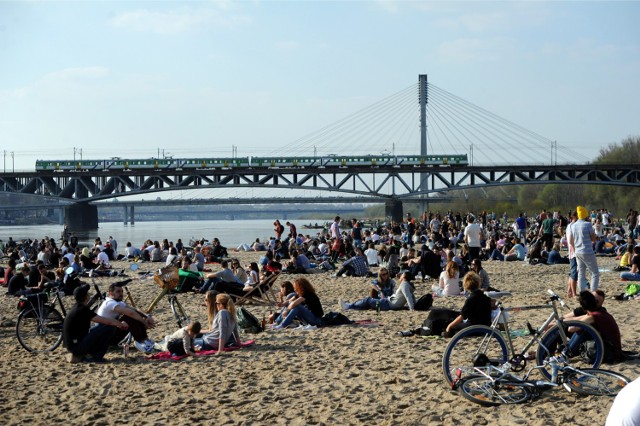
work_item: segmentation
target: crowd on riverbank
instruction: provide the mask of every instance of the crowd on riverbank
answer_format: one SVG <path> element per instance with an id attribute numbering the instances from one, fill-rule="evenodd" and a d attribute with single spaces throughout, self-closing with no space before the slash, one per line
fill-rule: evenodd
<path id="1" fill-rule="evenodd" d="M 148 372 L 148 361 L 134 357 L 135 361 L 124 364 L 127 374 L 140 378 L 133 384 L 123 374 L 95 385 L 95 392 L 103 402 L 106 415 L 119 415 L 117 397 L 110 389 L 128 385 L 148 397 L 137 401 L 150 400 L 163 414 L 181 412 L 189 419 L 197 419 L 201 410 L 225 411 L 219 420 L 260 422 L 272 416 L 288 421 L 319 419 L 323 422 L 341 422 L 359 415 L 361 420 L 383 422 L 393 419 L 403 423 L 436 422 L 454 418 L 461 423 L 501 422 L 507 416 L 536 424 L 552 424 L 567 421 L 577 424 L 586 424 L 602 417 L 611 401 L 603 400 L 579 413 L 542 401 L 537 405 L 494 410 L 490 413 L 459 403 L 459 397 L 448 392 L 441 383 L 438 365 L 446 340 L 419 340 L 397 338 L 396 331 L 416 327 L 427 314 L 407 310 L 399 312 L 353 311 L 345 312 L 352 319 L 374 319 L 379 326 L 370 328 L 340 327 L 314 331 L 296 330 L 258 335 L 254 347 L 236 352 L 216 363 L 231 380 L 226 384 L 201 373 L 212 364 L 204 360 L 179 364 L 154 364 L 154 375 Z M 258 264 L 266 271 L 280 267 L 279 283 L 305 278 L 313 288 L 324 312 L 340 310 L 339 299 L 354 301 L 370 295 L 373 280 L 354 267 L 335 278 L 358 245 L 352 231 L 357 225 L 346 228 L 343 221 L 336 226 L 342 240 L 337 245 L 331 230 L 307 237 L 296 232 L 295 239 L 285 234 L 271 251 L 228 252 L 221 260 L 238 258 L 237 266 Z M 413 281 L 416 296 L 432 292 L 432 286 L 439 282 L 444 253 L 454 252 L 453 262 L 471 266 L 463 257 L 464 236 L 451 220 L 434 214 L 428 225 L 409 217 L 403 224 L 391 225 L 386 229 L 361 228 L 361 246 L 374 242 L 375 256 L 363 253 L 369 271 L 381 280 L 379 273 L 395 256 L 398 270 L 413 270 L 420 279 Z M 548 287 L 560 293 L 566 289 L 569 265 L 533 265 L 526 261 L 505 262 L 487 261 L 481 263 L 491 279 L 491 286 L 513 292 L 513 305 L 542 297 Z M 30 399 L 24 392 L 29 386 L 15 372 L 28 367 L 45 374 L 43 368 L 14 355 L 21 353 L 14 336 L 6 334 L 0 340 L 4 365 L 13 365 L 6 378 L 15 382 L 17 399 Z M 638 319 L 633 304 L 607 301 L 607 308 L 618 320 L 625 350 L 637 350 L 640 337 L 634 325 Z M 211 401 L 195 397 L 198 407 L 190 407 L 174 390 L 195 376 L 199 385 L 215 390 Z M 189 292 L 179 296 L 192 319 L 207 325 L 208 321 L 203 295 Z M 176 331 L 168 308 L 161 305 L 154 317 L 158 324 L 148 332 L 155 341 Z M 46 395 L 29 414 L 22 414 L 22 419 L 38 414 L 43 419 L 55 420 L 64 414 L 59 410 L 44 410 L 53 401 Z M 131 287 L 141 306 L 150 303 L 159 290 L 156 286 L 141 283 Z M 510 226 L 490 220 L 482 228 L 489 238 L 506 233 L 505 240 L 517 235 Z M 620 290 L 619 274 L 603 270 L 599 286 L 611 295 Z M 410 258 L 413 247 L 415 257 L 430 252 L 437 256 L 438 275 Z M 214 245 L 200 241 L 203 271 L 221 272 L 221 264 L 211 262 L 211 249 L 205 256 L 203 248 Z M 460 295 L 435 299 L 434 306 L 460 309 L 465 300 Z M 132 419 L 160 419 L 144 405 L 140 408 L 129 407 L 125 410 Z M 15 298 L 2 300 L 2 320 L 15 318 Z M 82 410 L 82 404 L 70 393 L 64 392 L 57 397 L 67 406 Z M 307 395 L 308 401 L 294 416 L 282 407 L 298 402 L 300 394 Z M 638 377 L 638 363 L 617 364 L 620 371 L 633 378 Z M 153 271 L 168 261 L 141 261 L 142 255 L 137 257 L 141 269 Z M 612 257 L 598 257 L 599 270 L 611 269 L 619 263 Z M 111 270 L 128 272 L 129 260 L 110 260 Z M 424 403 L 432 407 L 428 412 L 412 408 L 417 394 L 424 395 Z M 268 317 L 274 308 L 254 306 L 249 308 L 259 318 Z M 80 370 L 63 367 L 60 372 L 61 380 L 68 380 Z M 249 395 L 261 395 L 260 400 L 240 396 L 235 389 L 240 382 Z M 389 361 L 383 361 L 385 374 L 373 376 L 362 371 L 377 371 L 382 356 Z M 284 351 L 293 357 L 291 366 L 276 361 Z M 420 238 L 406 240 L 412 219 Z M 102 277 L 97 279 L 102 289 L 120 278 Z M 106 357 L 110 362 L 122 359 L 121 351 L 110 351 Z M 373 399 L 386 406 L 387 410 L 368 410 Z M 59 350 L 47 357 L 52 362 L 60 361 L 64 351 Z M 309 268 L 299 268 L 298 258 L 303 254 L 309 261 Z M 191 246 L 182 256 L 196 259 L 196 248 Z M 529 250 L 534 236 L 531 220 L 527 234 L 533 237 L 524 244 Z M 491 252 L 481 243 L 480 252 L 483 258 Z M 91 379 L 81 379 L 81 384 L 91 390 Z M 434 220 L 440 220 L 440 232 L 433 231 Z M 261 398 L 273 396 L 272 404 L 263 404 Z M 90 371 L 105 375 L 109 373 L 90 366 Z M 473 223 L 482 223 L 482 214 L 476 214 Z M 82 419 L 92 421 L 91 413 L 83 412 Z M 19 416 L 13 407 L 2 405 L 4 409 Z M 229 264 L 236 279 L 242 273 Z M 116 258 L 127 253 L 116 248 Z M 447 251 L 446 238 L 455 250 Z M 298 292 L 304 294 L 308 289 L 298 287 Z M 182 261 L 178 250 L 175 262 Z M 430 255 L 430 267 L 436 258 Z M 45 393 L 52 385 L 44 384 Z M 380 389 L 388 390 L 380 396 Z"/>

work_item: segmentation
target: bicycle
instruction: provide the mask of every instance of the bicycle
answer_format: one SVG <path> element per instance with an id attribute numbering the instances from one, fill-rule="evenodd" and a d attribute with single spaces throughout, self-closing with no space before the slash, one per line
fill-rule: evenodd
<path id="1" fill-rule="evenodd" d="M 54 350 L 62 343 L 63 323 L 67 313 L 62 298 L 66 294 L 62 291 L 54 288 L 53 284 L 47 284 L 43 293 L 36 293 L 22 297 L 18 303 L 19 314 L 16 325 L 16 336 L 21 346 L 31 353 L 49 352 Z M 104 298 L 97 285 L 93 282 L 96 293 L 89 302 L 89 306 L 93 309 L 98 301 Z M 60 306 L 60 311 L 56 310 L 56 305 Z M 52 299 L 50 292 L 55 291 Z"/>
<path id="2" fill-rule="evenodd" d="M 166 296 L 168 299 L 169 305 L 175 320 L 180 328 L 189 324 L 190 319 L 179 301 L 177 294 L 171 292 L 179 285 L 179 279 L 177 267 L 170 266 L 159 269 L 158 273 L 153 275 L 154 282 L 160 286 L 162 290 L 145 310 L 145 314 L 150 314 L 162 298 Z M 135 308 L 137 307 L 133 297 L 126 284 L 134 280 L 129 279 L 116 283 L 124 288 L 126 295 L 125 301 Z M 138 265 L 134 263 L 129 267 L 134 272 L 139 269 Z"/>
<path id="3" fill-rule="evenodd" d="M 581 344 L 577 354 L 568 354 L 577 357 L 576 361 L 581 361 L 581 366 L 595 368 L 599 367 L 604 355 L 604 342 L 594 326 L 578 321 L 565 321 L 558 313 L 557 303 L 568 309 L 564 301 L 551 290 L 547 290 L 550 296 L 545 305 L 536 305 L 508 308 L 504 308 L 499 299 L 511 293 L 488 293 L 489 297 L 498 300 L 499 315 L 493 320 L 490 326 L 478 325 L 467 327 L 455 334 L 446 347 L 443 355 L 442 366 L 445 381 L 449 386 L 453 383 L 456 370 L 490 365 L 499 366 L 509 362 L 510 369 L 517 372 L 525 369 L 527 361 L 531 358 L 529 350 L 538 343 L 534 358 L 542 373 L 546 378 L 550 378 L 552 373 L 543 361 L 557 353 L 569 348 L 570 335 L 577 332 L 585 333 L 588 341 L 593 341 L 593 349 L 587 350 L 586 344 Z M 531 338 L 519 353 L 515 351 L 506 313 L 533 310 L 546 309 L 550 307 L 553 311 L 538 329 L 534 329 L 527 320 L 526 327 Z M 504 329 L 504 336 L 500 330 L 502 324 Z"/>
<path id="4" fill-rule="evenodd" d="M 454 383 L 461 395 L 472 402 L 485 406 L 495 406 L 503 404 L 514 404 L 527 402 L 541 395 L 545 390 L 555 387 L 562 386 L 570 392 L 574 392 L 581 395 L 608 396 L 615 396 L 630 380 L 623 375 L 609 370 L 593 368 L 580 369 L 570 366 L 565 358 L 561 356 L 555 356 L 545 360 L 545 365 L 550 367 L 552 371 L 551 381 L 532 381 L 528 379 L 531 373 L 537 369 L 542 369 L 546 366 L 536 366 L 530 369 L 525 376 L 521 378 L 509 372 L 510 367 L 507 363 L 500 367 L 489 366 L 480 368 L 474 367 L 474 375 L 464 378 L 459 378 Z"/>

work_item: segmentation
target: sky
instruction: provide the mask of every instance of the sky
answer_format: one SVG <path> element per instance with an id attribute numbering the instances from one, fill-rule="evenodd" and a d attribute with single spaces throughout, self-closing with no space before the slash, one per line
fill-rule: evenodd
<path id="1" fill-rule="evenodd" d="M 540 135 L 594 158 L 602 147 L 640 134 L 640 2 L 536 2 L 282 1 L 18 1 L 0 1 L 0 149 L 6 170 L 33 170 L 36 159 L 71 159 L 82 151 L 83 158 L 149 158 L 162 153 L 175 156 L 230 156 L 235 146 L 237 156 L 283 154 L 300 139 L 417 83 L 419 74 L 427 74 L 430 83 Z M 418 116 L 407 122 L 417 128 Z M 366 154 L 367 146 L 356 146 Z"/>

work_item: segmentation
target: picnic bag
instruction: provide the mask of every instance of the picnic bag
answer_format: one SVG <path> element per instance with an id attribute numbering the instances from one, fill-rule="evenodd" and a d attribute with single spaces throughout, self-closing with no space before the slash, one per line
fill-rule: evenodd
<path id="1" fill-rule="evenodd" d="M 261 323 L 257 318 L 244 307 L 239 307 L 236 312 L 236 316 L 238 327 L 241 330 L 246 333 L 250 333 L 255 334 L 259 333 L 263 331 Z"/>

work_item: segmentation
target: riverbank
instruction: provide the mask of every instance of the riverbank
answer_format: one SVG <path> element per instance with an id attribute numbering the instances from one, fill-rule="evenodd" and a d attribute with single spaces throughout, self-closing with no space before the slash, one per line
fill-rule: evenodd
<path id="1" fill-rule="evenodd" d="M 605 397 L 579 397 L 562 389 L 550 390 L 539 399 L 523 405 L 486 408 L 470 403 L 444 385 L 440 367 L 441 357 L 448 340 L 443 338 L 399 337 L 397 331 L 418 327 L 427 316 L 427 312 L 400 312 L 346 311 L 350 319 L 371 319 L 379 324 L 375 327 L 342 326 L 311 331 L 289 330 L 243 335 L 243 339 L 256 339 L 255 345 L 217 357 L 187 359 L 177 362 L 148 360 L 134 349 L 126 359 L 118 349 L 108 352 L 106 364 L 67 364 L 64 360 L 65 351 L 61 347 L 51 354 L 31 355 L 18 345 L 13 327 L 0 327 L 0 365 L 4 388 L 0 404 L 4 424 L 113 424 L 117 423 L 156 424 L 177 420 L 184 423 L 265 424 L 354 424 L 557 425 L 563 424 L 582 425 L 603 424 L 613 399 Z M 484 262 L 494 287 L 514 292 L 513 296 L 504 301 L 508 307 L 544 302 L 548 288 L 564 295 L 568 265 L 531 266 L 522 262 Z M 326 312 L 337 311 L 339 298 L 352 301 L 367 295 L 370 280 L 359 278 L 332 279 L 328 274 L 307 275 L 315 287 Z M 624 350 L 638 350 L 640 345 L 640 301 L 619 302 L 607 299 L 605 306 L 616 318 L 622 333 Z M 176 329 L 167 302 L 163 299 L 154 313 L 160 325 L 150 333 L 152 338 L 159 339 Z M 185 294 L 178 297 L 191 317 L 204 323 L 206 316 L 202 295 Z M 160 289 L 150 280 L 131 284 L 130 289 L 141 306 L 147 306 Z M 549 314 L 546 310 L 511 314 L 512 327 L 523 328 L 525 320 L 537 325 Z M 610 295 L 623 291 L 617 273 L 608 271 L 601 274 L 601 287 Z M 4 320 L 17 318 L 16 299 L 2 295 L 0 299 L 0 316 Z M 640 374 L 640 362 L 636 360 L 607 367 L 635 379 Z M 437 299 L 434 306 L 460 309 L 464 301 L 461 297 Z M 616 262 L 613 258 L 597 258 L 601 269 L 611 270 Z M 249 310 L 260 319 L 271 311 L 266 307 L 249 306 Z M 417 296 L 429 291 L 433 282 L 417 283 Z M 257 259 L 257 253 L 238 253 L 243 264 Z M 101 278 L 96 281 L 104 291 L 113 278 Z M 154 270 L 158 264 L 142 263 L 142 270 Z M 283 275 L 277 281 L 293 280 L 297 275 Z M 116 262 L 115 268 L 128 268 L 127 262 Z M 523 344 L 524 338 L 517 338 L 516 347 Z"/>

